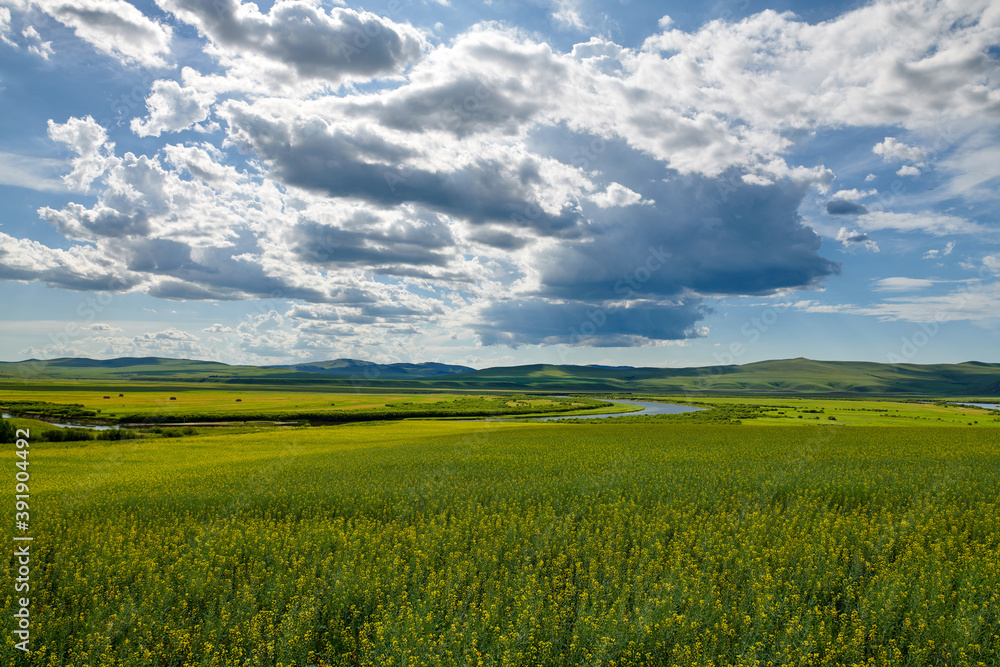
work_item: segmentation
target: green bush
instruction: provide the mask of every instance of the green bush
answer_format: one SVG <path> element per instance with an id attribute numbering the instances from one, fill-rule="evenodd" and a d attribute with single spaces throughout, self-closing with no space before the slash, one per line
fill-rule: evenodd
<path id="1" fill-rule="evenodd" d="M 38 440 L 45 442 L 85 441 L 93 439 L 93 432 L 89 430 L 81 428 L 55 428 L 39 432 Z"/>
<path id="2" fill-rule="evenodd" d="M 0 418 L 0 443 L 12 443 L 16 441 L 16 430 L 13 424 L 6 419 Z"/>

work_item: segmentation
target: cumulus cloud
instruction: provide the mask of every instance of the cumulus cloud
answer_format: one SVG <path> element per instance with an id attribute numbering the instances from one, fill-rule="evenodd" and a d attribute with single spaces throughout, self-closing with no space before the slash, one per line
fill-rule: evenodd
<path id="1" fill-rule="evenodd" d="M 895 161 L 905 161 L 920 165 L 924 165 L 924 151 L 918 148 L 907 145 L 891 137 L 886 137 L 883 142 L 877 144 L 873 147 L 872 152 L 882 157 L 885 162 Z"/>
<path id="2" fill-rule="evenodd" d="M 640 345 L 699 336 L 709 299 L 816 289 L 840 267 L 820 254 L 821 239 L 798 214 L 809 191 L 828 192 L 835 179 L 831 168 L 799 158 L 803 138 L 834 127 L 892 127 L 913 142 L 946 121 L 971 128 L 1000 114 L 998 65 L 983 49 L 996 42 L 996 20 L 985 0 L 957 6 L 917 2 L 876 3 L 815 24 L 768 10 L 738 22 L 712 21 L 688 33 L 666 20 L 634 49 L 597 37 L 562 50 L 516 28 L 484 23 L 435 46 L 413 26 L 360 11 L 299 0 L 279 0 L 266 10 L 236 1 L 157 0 L 160 7 L 196 30 L 212 65 L 151 84 L 144 116 L 130 123 L 141 147 L 175 131 L 219 129 L 200 143 L 160 143 L 146 154 L 117 151 L 106 130 L 88 117 L 50 123 L 49 136 L 73 152 L 66 184 L 92 197 L 43 207 L 39 213 L 69 240 L 67 250 L 6 236 L 2 248 L 26 252 L 31 261 L 3 265 L 3 277 L 78 286 L 117 279 L 115 290 L 140 290 L 162 299 L 267 299 L 293 303 L 238 327 L 213 326 L 203 332 L 263 354 L 301 354 L 322 339 L 377 345 L 395 336 L 413 336 L 428 323 L 479 336 L 484 344 Z M 835 235 L 842 247 L 879 251 L 870 233 L 887 230 L 934 235 L 991 233 L 987 226 L 952 213 L 874 211 L 860 202 L 878 192 L 851 188 L 825 198 L 827 214 L 855 217 Z M 171 31 L 121 6 L 124 0 L 87 0 L 96 9 L 85 17 L 52 0 L 45 5 L 72 23 L 84 40 L 112 13 L 102 35 L 136 33 L 137 41 L 109 40 L 106 50 L 125 62 L 151 65 L 168 61 Z M 927 151 L 887 136 L 874 153 L 914 171 L 928 160 Z M 940 167 L 956 173 L 990 161 L 987 147 L 973 147 Z M 582 25 L 577 2 L 548 4 L 571 25 Z M 995 169 L 968 188 L 987 189 Z M 154 345 L 154 333 L 128 343 Z"/>
<path id="3" fill-rule="evenodd" d="M 94 180 L 101 176 L 114 160 L 110 155 L 114 144 L 109 144 L 106 130 L 90 116 L 85 118 L 72 118 L 61 124 L 48 120 L 48 135 L 54 141 L 64 144 L 77 155 L 72 161 L 72 172 L 63 176 L 66 185 L 71 189 L 86 191 Z"/>
<path id="4" fill-rule="evenodd" d="M 153 67 L 166 67 L 172 36 L 172 27 L 151 20 L 133 5 L 123 0 L 33 0 L 33 5 L 66 26 L 72 29 L 78 37 L 96 49 L 125 63 Z"/>
<path id="5" fill-rule="evenodd" d="M 900 176 L 917 176 L 921 174 L 921 170 L 916 167 L 911 165 L 904 165 L 897 170 L 896 174 Z"/>
<path id="6" fill-rule="evenodd" d="M 261 13 L 256 5 L 235 0 L 219 0 L 210 4 L 195 0 L 157 0 L 160 7 L 195 27 L 213 43 L 216 52 L 235 68 L 253 67 L 255 63 L 268 67 L 277 67 L 297 77 L 338 83 L 352 77 L 369 77 L 398 73 L 409 63 L 420 59 L 425 44 L 423 36 L 411 26 L 397 23 L 369 12 L 337 7 L 325 11 L 315 3 L 293 0 L 283 0 L 275 3 L 267 13 Z"/>
<path id="7" fill-rule="evenodd" d="M 158 137 L 162 132 L 175 132 L 187 129 L 205 132 L 215 129 L 210 126 L 197 125 L 208 118 L 215 95 L 210 92 L 202 92 L 195 89 L 183 87 L 175 81 L 159 80 L 153 83 L 151 93 L 146 101 L 149 117 L 144 121 L 134 117 L 131 122 L 131 128 L 137 135 Z"/>
<path id="8" fill-rule="evenodd" d="M 85 246 L 74 246 L 67 250 L 51 248 L 31 239 L 18 239 L 0 232 L 0 279 L 42 282 L 50 286 L 65 289 L 83 291 L 125 291 L 142 283 L 143 277 L 126 270 L 96 248 Z"/>
<path id="9" fill-rule="evenodd" d="M 618 183 L 610 183 L 604 192 L 591 196 L 591 201 L 601 208 L 620 207 L 625 207 L 640 203 L 650 204 L 654 202 L 647 200 L 643 201 L 642 195 Z"/>
<path id="10" fill-rule="evenodd" d="M 864 191 L 853 188 L 846 190 L 839 190 L 830 195 L 832 200 L 841 200 L 854 201 L 867 198 L 878 194 L 878 190 L 874 189 Z"/>
<path id="11" fill-rule="evenodd" d="M 557 234 L 572 229 L 582 221 L 577 201 L 566 201 L 565 185 L 576 190 L 577 198 L 593 187 L 576 169 L 518 148 L 492 144 L 449 160 L 450 164 L 420 165 L 421 153 L 413 147 L 361 126 L 344 124 L 317 116 L 288 115 L 280 117 L 268 116 L 243 103 L 227 103 L 219 113 L 229 122 L 231 141 L 261 157 L 283 182 L 334 197 L 358 198 L 380 206 L 399 205 L 410 202 L 475 223 L 489 222 L 523 224 L 546 234 Z M 418 166 L 407 164 L 412 159 Z"/>

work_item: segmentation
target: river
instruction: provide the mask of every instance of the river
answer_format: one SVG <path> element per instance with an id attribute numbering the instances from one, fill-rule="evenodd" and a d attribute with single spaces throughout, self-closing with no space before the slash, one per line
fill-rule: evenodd
<path id="1" fill-rule="evenodd" d="M 41 420 L 35 420 L 37 421 L 41 421 L 47 425 L 62 428 L 80 428 L 92 430 L 105 430 L 120 429 L 119 425 L 113 425 L 109 426 L 101 425 L 89 425 L 70 423 L 58 423 Z M 7 413 L 2 413 L 2 418 L 7 419 L 11 418 L 11 415 Z"/>
<path id="2" fill-rule="evenodd" d="M 669 414 L 678 414 L 696 411 L 705 409 L 696 407 L 676 404 L 656 402 L 612 399 L 598 399 L 607 402 L 639 406 L 644 408 L 640 411 L 617 413 L 610 413 L 575 415 L 556 416 L 529 418 L 533 421 L 548 421 L 570 419 L 594 419 L 623 416 L 639 416 Z"/>

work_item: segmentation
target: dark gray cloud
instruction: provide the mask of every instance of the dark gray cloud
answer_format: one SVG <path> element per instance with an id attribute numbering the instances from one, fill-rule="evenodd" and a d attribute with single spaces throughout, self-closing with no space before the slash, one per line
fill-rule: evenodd
<path id="1" fill-rule="evenodd" d="M 500 229 L 482 228 L 477 228 L 468 236 L 472 240 L 502 250 L 517 250 L 526 246 L 531 240 L 516 235 Z"/>
<path id="2" fill-rule="evenodd" d="M 566 343 L 600 346 L 633 346 L 661 340 L 679 340 L 697 335 L 697 323 L 709 313 L 702 299 L 709 296 L 764 295 L 787 289 L 806 289 L 839 272 L 839 265 L 819 255 L 822 238 L 804 224 L 798 210 L 809 186 L 784 181 L 768 186 L 744 184 L 737 171 L 718 179 L 663 171 L 646 158 L 618 142 L 597 143 L 603 176 L 618 182 L 631 183 L 655 204 L 612 209 L 584 208 L 590 222 L 586 235 L 547 249 L 533 262 L 539 278 L 531 298 L 522 305 L 509 301 L 484 308 L 476 329 L 484 344 Z M 567 147 L 566 160 L 572 159 L 576 146 L 595 146 L 587 138 L 550 136 L 538 140 Z"/>
<path id="3" fill-rule="evenodd" d="M 670 305 L 641 303 L 628 307 L 609 307 L 581 302 L 555 303 L 540 299 L 497 302 L 484 309 L 475 330 L 484 345 L 565 344 L 601 347 L 636 346 L 656 341 L 677 340 L 697 337 L 696 323 L 709 313 L 700 299 L 693 299 Z"/>
<path id="4" fill-rule="evenodd" d="M 416 30 L 370 13 L 335 7 L 328 13 L 311 3 L 290 1 L 275 4 L 268 14 L 247 11 L 239 0 L 158 0 L 159 5 L 182 20 L 195 26 L 216 44 L 238 52 L 260 55 L 289 66 L 301 77 L 339 82 L 349 75 L 371 76 L 399 71 L 408 63 L 420 59 L 424 42 Z"/>
<path id="5" fill-rule="evenodd" d="M 323 265 L 359 265 L 372 268 L 382 273 L 394 274 L 400 266 L 446 266 L 454 256 L 454 240 L 448 227 L 439 220 L 431 222 L 402 220 L 386 225 L 381 225 L 381 219 L 369 212 L 355 214 L 348 228 L 306 220 L 299 223 L 289 232 L 289 241 L 294 252 L 305 261 Z"/>
<path id="6" fill-rule="evenodd" d="M 866 206 L 851 201 L 838 199 L 827 202 L 826 207 L 827 213 L 831 215 L 861 215 L 869 212 Z"/>
<path id="7" fill-rule="evenodd" d="M 257 154 L 283 182 L 335 197 L 359 198 L 379 206 L 388 207 L 410 202 L 475 223 L 492 222 L 532 228 L 540 234 L 571 236 L 582 219 L 579 211 L 569 203 L 557 214 L 547 213 L 540 208 L 530 192 L 542 179 L 536 159 L 526 155 L 518 164 L 504 163 L 495 158 L 479 157 L 447 173 L 399 166 L 412 151 L 405 147 L 393 145 L 370 133 L 348 134 L 319 120 L 283 122 L 257 114 L 245 104 L 229 104 L 221 113 L 229 121 L 231 134 L 242 148 Z"/>
<path id="8" fill-rule="evenodd" d="M 839 272 L 839 265 L 818 255 L 822 238 L 804 224 L 798 212 L 806 187 L 785 182 L 768 186 L 743 185 L 732 192 L 719 190 L 717 180 L 689 175 L 649 184 L 643 194 L 657 201 L 655 206 L 630 207 L 626 212 L 593 212 L 592 237 L 557 247 L 542 267 L 541 297 L 574 299 L 675 298 L 692 292 L 704 295 L 741 295 L 773 293 L 778 290 L 814 287 L 821 279 Z"/>
<path id="9" fill-rule="evenodd" d="M 386 127 L 422 133 L 431 130 L 447 131 L 459 137 L 463 137 L 479 132 L 498 132 L 502 134 L 517 134 L 541 108 L 545 97 L 537 91 L 541 77 L 548 81 L 547 94 L 557 94 L 558 74 L 564 69 L 552 60 L 534 62 L 531 73 L 520 73 L 523 78 L 511 77 L 497 82 L 469 73 L 431 85 L 416 85 L 406 87 L 373 101 L 349 104 L 344 109 L 349 113 L 373 118 Z M 549 65 L 549 69 L 539 72 L 541 65 Z"/>
<path id="10" fill-rule="evenodd" d="M 228 300 L 255 298 L 301 299 L 306 301 L 320 303 L 331 301 L 334 297 L 320 289 L 298 285 L 286 278 L 268 275 L 259 263 L 234 259 L 242 251 L 255 248 L 256 241 L 244 233 L 239 245 L 232 247 L 198 249 L 198 260 L 194 259 L 192 248 L 183 243 L 162 239 L 141 239 L 124 241 L 115 247 L 116 254 L 123 259 L 130 270 L 158 278 L 148 293 L 162 298 Z"/>
<path id="11" fill-rule="evenodd" d="M 70 203 L 60 211 L 46 207 L 39 210 L 40 216 L 54 225 L 58 231 L 68 238 L 84 240 L 94 240 L 101 237 L 118 237 L 148 234 L 152 229 L 148 213 L 144 210 L 121 211 L 110 207 L 96 207 L 90 210 L 76 203 Z"/>

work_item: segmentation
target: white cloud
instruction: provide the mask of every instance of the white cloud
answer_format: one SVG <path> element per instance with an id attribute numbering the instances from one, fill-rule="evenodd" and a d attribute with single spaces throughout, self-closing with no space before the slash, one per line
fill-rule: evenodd
<path id="1" fill-rule="evenodd" d="M 183 87 L 175 81 L 167 80 L 159 80 L 153 83 L 150 96 L 145 100 L 149 114 L 145 122 L 135 117 L 131 122 L 131 130 L 140 136 L 159 136 L 163 132 L 176 132 L 188 129 L 204 132 L 211 131 L 219 127 L 197 125 L 208 118 L 211 106 L 216 96 L 210 92 L 202 92 L 192 88 Z"/>
<path id="2" fill-rule="evenodd" d="M 823 312 L 858 315 L 874 317 L 881 321 L 902 321 L 918 323 L 941 323 L 957 321 L 983 322 L 998 319 L 1000 315 L 1000 283 L 975 281 L 945 295 L 892 297 L 880 302 L 864 306 L 849 304 L 818 304 L 813 301 L 805 301 L 794 304 L 797 309 L 813 313 Z"/>
<path id="3" fill-rule="evenodd" d="M 991 133 L 986 132 L 973 135 L 959 145 L 953 153 L 941 161 L 941 167 L 950 178 L 946 188 L 947 195 L 968 198 L 976 200 L 987 200 L 995 198 L 1000 180 L 1000 146 L 996 142 L 996 137 Z"/>
<path id="4" fill-rule="evenodd" d="M 640 203 L 649 204 L 654 203 L 649 200 L 644 201 L 641 195 L 615 181 L 608 185 L 605 191 L 591 196 L 590 198 L 595 204 L 601 208 L 620 207 L 625 207 Z"/>
<path id="5" fill-rule="evenodd" d="M 945 248 L 941 250 L 935 249 L 928 250 L 923 257 L 925 259 L 934 259 L 950 255 L 954 249 L 956 244 L 952 240 L 946 244 Z"/>
<path id="6" fill-rule="evenodd" d="M 797 159 L 803 137 L 852 126 L 892 127 L 923 142 L 937 122 L 972 130 L 995 113 L 998 81 L 981 49 L 995 42 L 997 22 L 988 3 L 974 0 L 962 4 L 895 2 L 912 20 L 895 27 L 887 4 L 868 5 L 819 24 L 767 10 L 737 23 L 715 20 L 688 34 L 661 20 L 661 32 L 634 49 L 595 37 L 563 53 L 535 36 L 496 24 L 482 24 L 432 47 L 418 29 L 371 14 L 300 0 L 253 5 L 232 0 L 159 0 L 160 6 L 196 29 L 212 65 L 153 83 L 145 114 L 130 125 L 140 137 L 211 128 L 214 110 L 226 137 L 182 146 L 132 138 L 136 146 L 160 146 L 147 154 L 117 153 L 106 132 L 89 118 L 51 124 L 50 136 L 75 151 L 67 184 L 92 190 L 93 199 L 45 207 L 41 214 L 70 240 L 70 250 L 32 247 L 39 260 L 10 274 L 78 286 L 105 275 L 128 275 L 127 287 L 167 299 L 253 299 L 269 295 L 293 305 L 241 327 L 203 331 L 262 355 L 306 353 L 321 341 L 383 342 L 395 335 L 407 337 L 431 321 L 480 340 L 518 344 L 563 340 L 595 307 L 628 302 L 590 342 L 632 344 L 699 334 L 708 296 L 815 288 L 840 267 L 819 255 L 821 241 L 798 213 L 808 187 L 828 191 L 835 177 L 827 166 Z M 985 234 L 987 227 L 953 214 L 876 212 L 860 215 L 834 236 L 843 248 L 879 251 L 872 231 Z M 878 155 L 911 162 L 929 159 L 921 150 L 887 137 Z M 844 204 L 878 192 L 851 187 L 831 196 Z M 567 11 L 566 26 L 581 21 L 578 3 L 542 4 Z M 615 284 L 648 273 L 626 299 Z M 986 161 L 985 156 L 954 165 L 955 174 Z M 232 167 L 234 150 L 244 151 L 247 163 Z M 163 50 L 146 50 L 168 59 L 169 33 Z"/>
<path id="7" fill-rule="evenodd" d="M 836 240 L 842 243 L 845 248 L 862 247 L 868 250 L 876 253 L 880 251 L 876 241 L 870 238 L 867 234 L 854 230 L 850 230 L 845 227 L 841 227 L 836 236 Z"/>
<path id="8" fill-rule="evenodd" d="M 883 302 L 854 310 L 856 314 L 873 316 L 885 321 L 934 322 L 995 320 L 1000 317 L 1000 283 L 975 283 L 946 295 L 926 297 L 901 297 L 889 299 Z"/>
<path id="9" fill-rule="evenodd" d="M 48 135 L 53 140 L 67 145 L 78 156 L 72 159 L 73 171 L 63 177 L 66 184 L 70 189 L 77 191 L 87 191 L 95 179 L 99 178 L 115 161 L 110 155 L 114 145 L 108 142 L 107 132 L 91 116 L 84 118 L 69 118 L 66 123 L 58 124 L 51 120 L 48 121 Z"/>
<path id="10" fill-rule="evenodd" d="M 0 184 L 26 188 L 42 191 L 63 192 L 68 191 L 68 185 L 62 178 L 71 166 L 69 162 L 65 160 L 25 156 L 6 152 L 0 152 Z"/>
<path id="11" fill-rule="evenodd" d="M 97 248 L 86 246 L 74 246 L 67 250 L 51 248 L 30 239 L 18 239 L 0 232 L 0 278 L 10 280 L 39 281 L 55 287 L 72 290 L 113 291 L 127 290 L 141 283 L 141 278 L 135 274 L 126 270 Z"/>
<path id="12" fill-rule="evenodd" d="M 194 26 L 212 42 L 208 51 L 219 58 L 229 71 L 228 75 L 242 81 L 235 84 L 238 89 L 258 89 L 269 94 L 304 81 L 340 82 L 354 78 L 365 79 L 399 73 L 407 64 L 421 59 L 425 44 L 424 36 L 411 26 L 397 23 L 369 12 L 337 7 L 325 11 L 319 4 L 297 0 L 285 0 L 275 3 L 267 13 L 261 13 L 257 5 L 236 0 L 220 0 L 207 4 L 199 0 L 156 0 L 159 6 L 179 19 Z"/>
<path id="13" fill-rule="evenodd" d="M 33 5 L 73 30 L 76 35 L 96 49 L 125 63 L 153 67 L 164 67 L 167 63 L 165 56 L 169 55 L 172 32 L 171 27 L 151 20 L 133 5 L 123 0 L 33 0 Z"/>
<path id="14" fill-rule="evenodd" d="M 119 327 L 114 326 L 104 323 L 93 323 L 83 328 L 92 331 L 96 331 L 112 333 L 118 333 L 124 331 Z"/>
<path id="15" fill-rule="evenodd" d="M 889 291 L 893 292 L 908 291 L 918 291 L 934 285 L 936 281 L 927 279 L 917 279 L 902 277 L 891 277 L 875 281 L 873 291 Z"/>
<path id="16" fill-rule="evenodd" d="M 28 52 L 37 55 L 43 59 L 47 60 L 55 53 L 51 47 L 51 41 L 44 41 L 33 25 L 28 25 L 21 33 L 25 43 Z M 0 26 L 0 40 L 12 45 L 17 45 L 6 37 L 2 26 Z M 2 15 L 0 15 L 0 23 L 2 23 Z M 7 8 L 0 8 L 2 10 Z"/>
<path id="17" fill-rule="evenodd" d="M 106 142 L 106 132 L 89 118 L 73 119 L 62 125 L 50 123 L 50 135 L 72 147 L 81 156 L 73 160 L 74 171 L 65 177 L 68 183 L 84 189 L 99 180 L 100 186 L 97 202 L 89 207 L 71 201 L 59 210 L 44 206 L 38 213 L 69 238 L 84 241 L 135 239 L 174 241 L 204 248 L 224 248 L 232 243 L 239 229 L 268 214 L 267 207 L 248 196 L 245 177 L 232 170 L 224 171 L 231 180 L 209 184 L 200 179 L 185 179 L 176 171 L 165 168 L 157 157 L 137 156 L 131 153 L 118 156 L 113 153 L 114 145 Z M 180 162 L 184 153 L 206 158 L 208 154 L 193 147 L 187 150 L 175 150 L 172 156 Z M 198 170 L 192 165 L 189 169 L 194 173 Z"/>
<path id="18" fill-rule="evenodd" d="M 580 9 L 580 0 L 555 0 L 555 5 L 552 17 L 556 23 L 565 27 L 580 30 L 584 30 L 588 28 L 587 23 L 583 20 Z"/>
<path id="19" fill-rule="evenodd" d="M 919 165 L 924 165 L 925 154 L 923 150 L 915 147 L 909 146 L 891 137 L 886 137 L 883 142 L 877 144 L 872 148 L 872 152 L 882 157 L 884 161 L 888 162 L 896 160 L 909 162 Z"/>
<path id="20" fill-rule="evenodd" d="M 879 192 L 875 189 L 865 191 L 861 191 L 855 188 L 856 189 L 841 190 L 837 191 L 830 195 L 830 199 L 835 200 L 846 200 L 853 201 L 862 199 L 876 195 Z"/>
<path id="21" fill-rule="evenodd" d="M 961 217 L 928 211 L 916 213 L 897 213 L 885 211 L 875 211 L 859 216 L 855 221 L 866 230 L 884 230 L 888 229 L 905 232 L 922 232 L 938 236 L 949 234 L 987 234 L 991 231 L 982 225 Z"/>
<path id="22" fill-rule="evenodd" d="M 904 165 L 897 170 L 896 174 L 900 176 L 917 176 L 921 174 L 921 170 L 916 167 L 911 165 Z"/>

